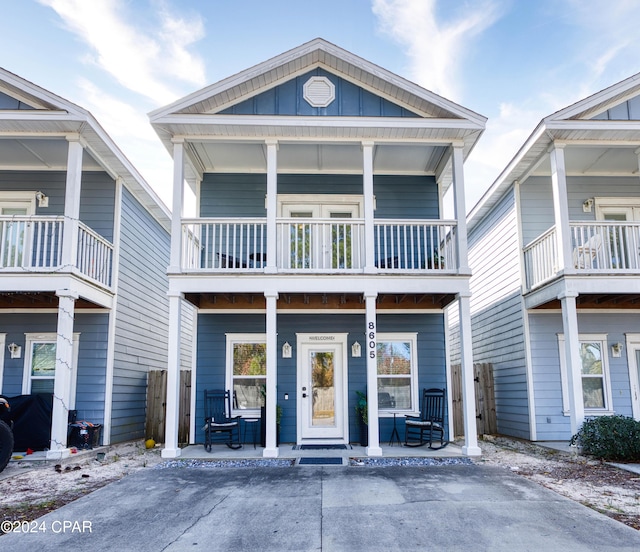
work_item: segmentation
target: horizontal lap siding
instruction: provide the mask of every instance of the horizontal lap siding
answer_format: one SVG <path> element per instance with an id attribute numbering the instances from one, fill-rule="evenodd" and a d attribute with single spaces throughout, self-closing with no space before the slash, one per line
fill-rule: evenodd
<path id="1" fill-rule="evenodd" d="M 169 261 L 169 235 L 125 188 L 123 196 L 117 307 L 114 364 L 113 395 L 112 442 L 144 437 L 147 376 L 149 370 L 167 369 L 168 323 L 168 283 L 166 272 Z"/>
<path id="2" fill-rule="evenodd" d="M 471 317 L 474 363 L 489 363 L 493 365 L 494 384 L 498 432 L 523 438 L 530 437 L 525 348 L 519 260 L 518 232 L 513 190 L 511 190 L 469 235 L 469 259 L 473 275 L 471 281 Z M 459 328 L 455 325 L 452 329 L 453 344 L 459 349 Z M 459 362 L 459 352 L 452 356 L 452 362 Z M 457 323 L 457 316 L 454 312 L 451 321 Z"/>
<path id="3" fill-rule="evenodd" d="M 74 318 L 74 332 L 80 332 L 79 343 L 75 407 L 78 411 L 78 418 L 97 423 L 104 423 L 104 410 L 106 375 L 106 364 L 108 325 L 108 314 L 86 314 L 76 311 Z M 6 333 L 6 344 L 14 342 L 22 348 L 22 356 L 18 359 L 11 359 L 9 354 L 5 354 L 4 369 L 4 379 L 2 386 L 2 394 L 9 396 L 21 396 L 25 361 L 27 357 L 25 333 L 57 333 L 57 313 L 40 313 L 35 311 L 31 313 L 0 313 L 0 333 Z"/>
<path id="4" fill-rule="evenodd" d="M 92 229 L 109 241 L 113 241 L 113 224 L 115 193 L 115 186 L 113 180 L 104 172 L 85 172 L 82 174 L 81 193 L 80 220 Z M 31 192 L 42 191 L 48 198 L 48 207 L 39 207 L 36 201 L 36 214 L 43 216 L 58 216 L 64 214 L 66 179 L 66 173 L 61 171 L 49 172 L 27 171 L 0 171 L 0 191 L 22 191 Z"/>
<path id="5" fill-rule="evenodd" d="M 529 317 L 533 370 L 534 393 L 536 398 L 536 421 L 539 440 L 566 440 L 570 438 L 570 419 L 562 414 L 562 395 L 558 341 L 557 335 L 563 332 L 561 313 L 545 314 L 531 313 Z M 628 416 L 632 416 L 629 374 L 626 352 L 618 359 L 610 356 L 610 344 L 619 342 L 625 343 L 625 333 L 637 333 L 640 326 L 640 314 L 626 313 L 609 313 L 605 314 L 579 313 L 578 318 L 579 334 L 607 334 L 607 352 L 614 413 Z"/>
<path id="6" fill-rule="evenodd" d="M 295 442 L 297 433 L 296 424 L 297 394 L 297 360 L 296 333 L 348 333 L 348 408 L 350 440 L 356 442 L 359 436 L 355 418 L 356 390 L 366 391 L 366 356 L 353 358 L 350 353 L 352 344 L 357 341 L 364 346 L 365 320 L 363 315 L 324 315 L 320 314 L 304 315 L 281 315 L 277 317 L 278 377 L 277 386 L 278 402 L 283 408 L 281 431 L 281 442 Z M 202 442 L 204 438 L 201 428 L 204 415 L 202 400 L 203 389 L 211 388 L 225 388 L 226 333 L 265 333 L 265 315 L 213 314 L 199 314 L 198 319 L 198 333 L 196 409 L 196 442 Z M 444 331 L 443 314 L 412 314 L 408 315 L 378 315 L 378 333 L 401 332 L 418 332 L 418 364 L 419 368 L 418 387 L 446 387 Z M 383 418 L 380 422 L 380 441 L 388 441 L 392 427 L 392 418 Z M 280 352 L 285 341 L 294 346 L 292 359 L 282 359 Z M 289 394 L 289 400 L 284 400 L 284 393 Z"/>

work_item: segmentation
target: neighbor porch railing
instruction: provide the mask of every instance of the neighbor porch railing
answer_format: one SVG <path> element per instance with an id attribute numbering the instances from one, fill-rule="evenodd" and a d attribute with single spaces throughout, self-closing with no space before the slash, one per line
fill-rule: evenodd
<path id="1" fill-rule="evenodd" d="M 600 274 L 604 273 L 625 274 L 640 274 L 640 223 L 621 221 L 598 221 L 590 222 L 569 222 L 572 271 L 578 274 Z M 556 241 L 556 230 L 553 226 L 524 249 L 524 258 L 527 289 L 533 289 L 557 275 L 559 265 Z"/>
<path id="2" fill-rule="evenodd" d="M 40 272 L 57 271 L 63 268 L 62 254 L 65 220 L 63 216 L 13 216 L 9 217 L 0 217 L 0 270 L 13 271 L 19 269 L 25 271 Z M 75 265 L 82 274 L 110 288 L 112 275 L 113 245 L 83 223 L 78 224 L 78 251 Z"/>
<path id="3" fill-rule="evenodd" d="M 365 265 L 365 219 L 309 218 L 278 218 L 276 224 L 276 240 L 275 263 L 277 269 L 286 272 L 363 272 Z M 182 268 L 189 271 L 261 271 L 267 266 L 267 248 L 266 219 L 261 218 L 205 219 L 184 219 L 182 225 Z M 374 225 L 374 254 L 376 267 L 385 271 L 451 271 L 457 268 L 456 221 L 426 220 L 375 220 Z"/>

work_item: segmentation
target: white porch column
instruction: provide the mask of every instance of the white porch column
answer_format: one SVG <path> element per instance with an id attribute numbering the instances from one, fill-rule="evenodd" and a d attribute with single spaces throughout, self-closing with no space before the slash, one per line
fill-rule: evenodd
<path id="1" fill-rule="evenodd" d="M 363 160 L 363 198 L 364 220 L 364 227 L 365 263 L 364 272 L 369 273 L 375 272 L 375 244 L 374 211 L 373 167 L 373 154 L 374 142 L 362 142 Z"/>
<path id="2" fill-rule="evenodd" d="M 558 261 L 558 269 L 567 273 L 574 271 L 571 246 L 570 248 L 571 240 L 567 194 L 567 189 L 566 174 L 564 152 L 564 146 L 555 145 L 550 152 L 551 175 L 553 199 Z"/>
<path id="3" fill-rule="evenodd" d="M 164 458 L 175 458 L 181 456 L 181 450 L 178 446 L 179 406 L 179 391 L 181 356 L 180 352 L 181 332 L 181 317 L 183 294 L 169 292 L 169 320 L 167 381 L 165 443 L 160 455 Z"/>
<path id="4" fill-rule="evenodd" d="M 47 459 L 61 459 L 69 456 L 69 450 L 67 446 L 68 418 L 71 400 L 71 380 L 73 372 L 73 333 L 75 300 L 78 299 L 78 294 L 67 289 L 55 291 L 59 299 L 58 310 L 55 371 L 50 450 L 46 453 Z"/>
<path id="5" fill-rule="evenodd" d="M 482 454 L 478 444 L 476 421 L 474 375 L 470 305 L 470 293 L 458 293 L 457 297 L 459 310 L 460 340 L 462 380 L 463 415 L 465 438 L 465 443 L 462 449 L 463 454 L 470 456 L 477 456 Z"/>
<path id="6" fill-rule="evenodd" d="M 463 159 L 463 144 L 456 143 L 452 145 L 452 169 L 454 200 L 454 215 L 457 222 L 457 255 L 458 271 L 461 273 L 471 273 L 468 263 L 468 247 L 466 217 Z"/>
<path id="7" fill-rule="evenodd" d="M 382 450 L 379 443 L 378 393 L 377 376 L 377 364 L 376 351 L 377 337 L 376 303 L 377 293 L 365 293 L 366 323 L 366 345 L 367 393 L 368 423 L 368 439 L 367 456 L 382 456 Z"/>
<path id="8" fill-rule="evenodd" d="M 578 293 L 571 291 L 566 291 L 557 296 L 561 303 L 563 323 L 563 330 L 565 341 L 565 361 L 569 399 L 571 434 L 575 435 L 582 424 L 585 416 L 581 376 L 581 361 L 579 353 L 579 335 L 577 317 L 576 300 Z"/>
<path id="9" fill-rule="evenodd" d="M 182 260 L 182 222 L 183 208 L 184 186 L 184 139 L 174 139 L 173 144 L 173 160 L 174 164 L 173 171 L 172 221 L 171 222 L 171 244 L 169 273 L 180 273 Z"/>
<path id="10" fill-rule="evenodd" d="M 278 144 L 277 140 L 266 140 L 267 154 L 267 195 L 266 200 L 267 222 L 267 263 L 265 269 L 265 273 L 277 273 L 277 268 L 276 260 L 277 256 L 277 227 L 276 223 L 277 219 L 277 156 Z"/>
<path id="11" fill-rule="evenodd" d="M 63 267 L 69 268 L 76 267 L 77 261 L 79 220 L 82 168 L 83 147 L 79 136 L 75 135 L 67 137 L 68 145 L 68 152 L 65 195 L 64 217 L 65 217 L 62 248 L 62 256 L 61 263 Z"/>
<path id="12" fill-rule="evenodd" d="M 276 415 L 277 393 L 277 304 L 278 293 L 265 293 L 266 301 L 266 407 L 266 436 L 265 448 L 263 452 L 263 457 L 276 458 L 279 454 L 279 450 L 276 443 Z"/>

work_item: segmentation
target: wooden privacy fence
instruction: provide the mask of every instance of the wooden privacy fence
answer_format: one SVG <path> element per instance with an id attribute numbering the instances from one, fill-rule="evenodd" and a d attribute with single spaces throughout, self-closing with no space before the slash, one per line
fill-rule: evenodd
<path id="1" fill-rule="evenodd" d="M 146 427 L 146 439 L 152 438 L 157 442 L 164 442 L 165 436 L 166 401 L 167 391 L 167 370 L 153 370 L 148 373 L 147 402 Z M 178 443 L 187 443 L 189 439 L 191 383 L 191 372 L 185 370 L 180 372 L 179 416 Z"/>
<path id="2" fill-rule="evenodd" d="M 483 363 L 474 365 L 476 426 L 478 435 L 491 434 L 497 434 L 497 429 L 493 372 L 493 364 Z M 462 388 L 462 372 L 460 364 L 451 366 L 452 374 L 452 393 L 454 436 L 464 436 L 464 430 Z"/>

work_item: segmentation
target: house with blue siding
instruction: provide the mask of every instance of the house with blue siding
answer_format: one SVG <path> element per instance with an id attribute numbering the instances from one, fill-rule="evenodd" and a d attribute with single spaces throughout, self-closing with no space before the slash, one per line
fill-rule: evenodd
<path id="1" fill-rule="evenodd" d="M 463 163 L 484 130 L 485 118 L 330 43 L 318 38 L 150 113 L 150 122 L 174 160 L 173 212 L 169 272 L 170 319 L 166 440 L 163 457 L 180 457 L 177 435 L 178 371 L 184 354 L 179 341 L 185 302 L 196 308 L 194 381 L 195 414 L 192 418 L 191 443 L 203 443 L 204 390 L 225 388 L 235 393 L 234 413 L 246 419 L 259 417 L 264 406 L 266 430 L 264 456 L 278 457 L 278 440 L 296 444 L 345 444 L 359 440 L 356 407 L 358 392 L 368 395 L 368 455 L 381 455 L 380 442 L 388 442 L 395 422 L 403 437 L 405 414 L 418 413 L 422 388 L 450 388 L 445 308 L 453 304 L 469 322 L 469 280 Z M 470 324 L 463 323 L 463 390 L 468 405 L 474 405 Z M 465 411 L 465 454 L 479 455 L 473 406 Z M 184 192 L 196 194 L 196 217 L 183 216 Z M 452 197 L 455 215 L 445 219 L 442 204 L 447 193 Z M 447 438 L 452 438 L 449 395 Z"/>
<path id="2" fill-rule="evenodd" d="M 7 71 L 0 68 L 0 394 L 9 397 L 41 395 L 50 404 L 52 421 L 48 457 L 59 458 L 69 454 L 67 443 L 69 411 L 76 410 L 79 419 L 102 425 L 101 438 L 104 444 L 144 437 L 148 370 L 166 368 L 168 333 L 168 280 L 165 272 L 169 262 L 171 214 L 88 111 Z"/>
<path id="3" fill-rule="evenodd" d="M 640 75 L 635 75 L 543 119 L 469 215 L 469 261 L 473 272 L 471 305 L 474 361 L 493 365 L 498 429 L 499 433 L 539 441 L 568 440 L 588 417 L 616 414 L 640 418 L 640 183 L 638 179 L 640 143 Z"/>

